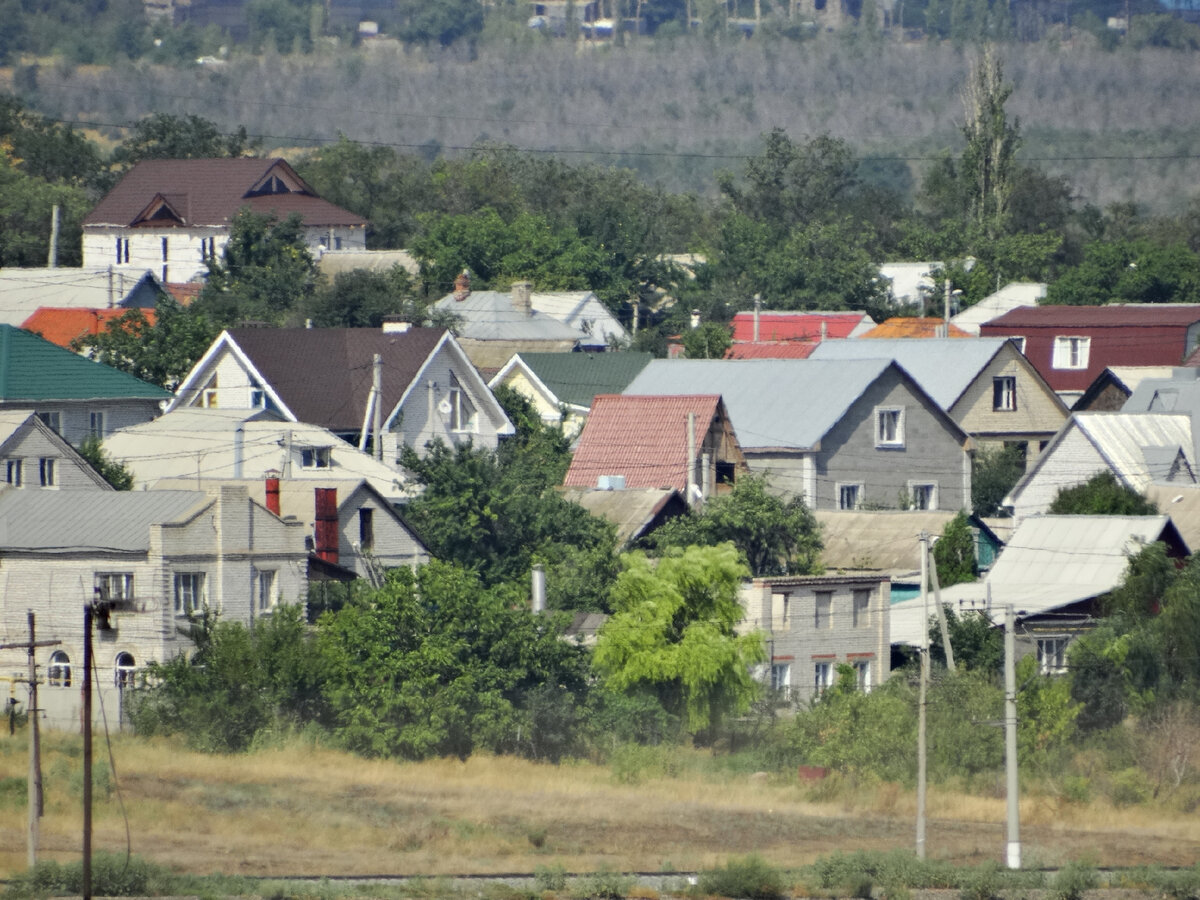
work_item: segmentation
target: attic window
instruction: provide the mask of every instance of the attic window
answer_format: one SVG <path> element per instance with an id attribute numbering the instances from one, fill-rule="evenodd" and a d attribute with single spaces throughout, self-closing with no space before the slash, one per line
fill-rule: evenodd
<path id="1" fill-rule="evenodd" d="M 301 464 L 303 468 L 329 468 L 331 465 L 331 447 L 305 447 L 301 449 Z"/>
<path id="2" fill-rule="evenodd" d="M 1166 389 L 1155 391 L 1149 405 L 1150 412 L 1172 411 L 1175 409 L 1178 395 L 1176 390 Z"/>
<path id="3" fill-rule="evenodd" d="M 249 197 L 283 194 L 292 192 L 286 183 L 277 175 L 271 175 L 257 187 L 250 190 L 245 196 Z"/>

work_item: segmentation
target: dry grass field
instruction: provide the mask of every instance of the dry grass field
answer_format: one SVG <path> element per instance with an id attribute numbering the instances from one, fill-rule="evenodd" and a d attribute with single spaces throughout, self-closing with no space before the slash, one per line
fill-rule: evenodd
<path id="1" fill-rule="evenodd" d="M 812 787 L 757 777 L 679 776 L 619 784 L 608 768 L 585 763 L 554 766 L 494 757 L 409 763 L 363 760 L 345 754 L 297 746 L 231 757 L 200 755 L 167 741 L 119 737 L 112 744 L 119 776 L 96 775 L 95 843 L 99 850 L 124 851 L 123 799 L 135 854 L 183 872 L 281 876 L 285 875 L 422 874 L 532 872 L 537 866 L 561 866 L 574 871 L 699 870 L 754 851 L 781 867 L 799 865 L 835 851 L 882 850 L 913 846 L 913 793 L 887 785 L 829 802 L 813 802 Z M 1160 810 L 1061 805 L 1051 800 L 1027 799 L 1021 804 L 1025 863 L 1051 865 L 1082 858 L 1107 865 L 1192 864 L 1200 853 L 1200 818 Z M 943 792 L 934 787 L 930 794 L 929 856 L 965 863 L 1003 858 L 1004 800 Z M 44 761 L 47 800 L 40 856 L 66 861 L 77 857 L 80 838 L 81 742 L 54 735 L 47 743 Z M 0 878 L 24 869 L 26 741 L 0 736 Z M 105 745 L 96 743 L 97 769 L 105 769 Z"/>

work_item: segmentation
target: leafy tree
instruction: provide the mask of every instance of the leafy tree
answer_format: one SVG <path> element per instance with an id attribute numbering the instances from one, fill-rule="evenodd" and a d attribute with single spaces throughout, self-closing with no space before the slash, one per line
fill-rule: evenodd
<path id="1" fill-rule="evenodd" d="M 730 327 L 714 322 L 705 322 L 693 329 L 684 330 L 681 339 L 687 359 L 723 359 L 732 342 Z"/>
<path id="2" fill-rule="evenodd" d="M 750 667 L 766 658 L 761 633 L 737 635 L 734 628 L 744 615 L 737 596 L 741 579 L 749 574 L 735 547 L 730 542 L 716 547 L 693 547 L 658 560 L 656 565 L 639 552 L 623 556 L 623 569 L 612 589 L 613 615 L 600 630 L 593 661 L 607 689 L 622 692 L 652 689 L 664 708 L 682 718 L 693 735 L 711 734 L 725 714 L 744 712 L 762 687 L 750 675 Z"/>
<path id="3" fill-rule="evenodd" d="M 1003 500 L 1024 474 L 1026 464 L 1024 447 L 1016 444 L 991 449 L 985 448 L 976 452 L 972 461 L 972 506 L 975 514 L 984 517 L 1004 515 Z"/>
<path id="4" fill-rule="evenodd" d="M 314 292 L 307 310 L 307 315 L 316 327 L 362 327 L 379 328 L 385 316 L 401 314 L 407 315 L 417 325 L 426 319 L 426 306 L 414 301 L 415 286 L 408 272 L 398 265 L 385 272 L 357 269 L 336 274 L 331 283 L 321 283 Z"/>
<path id="5" fill-rule="evenodd" d="M 1017 681 L 1021 688 L 1017 691 L 1018 751 L 1022 764 L 1040 766 L 1055 762 L 1057 753 L 1068 748 L 1075 735 L 1079 704 L 1072 699 L 1070 683 L 1067 679 L 1037 674 L 1037 658 L 1027 655 L 1017 663 Z"/>
<path id="6" fill-rule="evenodd" d="M 133 486 L 133 475 L 121 464 L 114 461 L 104 452 L 100 439 L 94 435 L 89 435 L 82 442 L 78 448 L 80 454 L 114 489 L 125 491 L 131 490 Z"/>
<path id="7" fill-rule="evenodd" d="M 731 492 L 709 499 L 701 512 L 673 519 L 658 528 L 647 541 L 660 552 L 672 548 L 682 548 L 692 545 L 715 546 L 728 542 L 736 546 L 754 575 L 793 574 L 817 574 L 820 570 L 819 554 L 821 549 L 820 527 L 812 513 L 798 496 L 786 501 L 768 492 L 766 478 L 745 474 L 738 478 Z"/>
<path id="8" fill-rule="evenodd" d="M 93 187 L 102 183 L 103 168 L 98 147 L 75 130 L 27 110 L 21 100 L 10 94 L 0 94 L 0 148 L 4 149 L 8 164 L 25 175 L 52 183 L 60 183 L 76 187 Z"/>
<path id="9" fill-rule="evenodd" d="M 950 604 L 944 604 L 948 632 L 956 666 L 994 676 L 1002 670 L 1004 656 L 1003 635 L 985 613 L 970 609 L 957 614 Z M 944 664 L 946 659 L 940 628 L 935 616 L 930 619 L 930 646 L 931 658 Z"/>
<path id="10" fill-rule="evenodd" d="M 127 169 L 137 162 L 149 159 L 193 159 L 249 156 L 256 146 L 249 138 L 243 125 L 233 134 L 222 134 L 214 122 L 192 114 L 182 116 L 166 113 L 154 113 L 136 122 L 130 135 L 112 152 L 112 161 L 118 168 Z"/>
<path id="11" fill-rule="evenodd" d="M 1112 472 L 1107 470 L 1093 476 L 1083 484 L 1059 489 L 1049 508 L 1049 513 L 1056 515 L 1110 515 L 1145 516 L 1158 514 L 1157 505 L 1133 489 L 1120 483 Z"/>
<path id="12" fill-rule="evenodd" d="M 1146 238 L 1123 241 L 1095 241 L 1084 248 L 1083 257 L 1077 266 L 1066 270 L 1048 287 L 1046 303 L 1068 305 L 1101 305 L 1117 302 L 1135 303 L 1200 302 L 1200 255 L 1182 242 L 1174 241 L 1163 245 Z"/>
<path id="13" fill-rule="evenodd" d="M 1012 85 L 1004 82 L 1002 64 L 993 46 L 988 44 L 973 67 L 966 91 L 967 120 L 963 128 L 966 145 L 962 158 L 962 171 L 967 190 L 970 220 L 986 240 L 993 240 L 1007 232 L 1016 152 L 1020 145 L 1019 122 L 1009 123 L 1004 107 L 1012 92 Z"/>
<path id="14" fill-rule="evenodd" d="M 436 43 L 442 46 L 448 46 L 458 40 L 473 37 L 482 30 L 484 21 L 483 4 L 478 0 L 441 0 L 437 3 L 426 3 L 419 0 L 399 0 L 397 12 L 401 19 L 400 37 L 405 41 L 417 43 Z"/>
<path id="15" fill-rule="evenodd" d="M 278 52 L 287 53 L 295 50 L 307 53 L 312 48 L 311 5 L 305 0 L 248 0 L 245 9 L 252 44 L 258 49 L 269 40 Z"/>
<path id="16" fill-rule="evenodd" d="M 944 528 L 940 539 L 933 544 L 932 554 L 935 561 L 939 585 L 944 588 L 957 584 L 976 581 L 978 574 L 975 541 L 965 512 L 960 511 Z"/>
<path id="17" fill-rule="evenodd" d="M 92 203 L 84 188 L 61 182 L 49 181 L 39 176 L 29 175 L 12 164 L 0 144 L 0 267 L 38 267 L 47 265 L 54 206 L 60 208 L 60 225 L 57 258 L 58 265 L 79 265 L 82 258 L 81 223 Z"/>
<path id="18" fill-rule="evenodd" d="M 1070 686 L 1071 697 L 1079 706 L 1076 723 L 1081 732 L 1086 733 L 1110 728 L 1120 724 L 1129 710 L 1125 676 L 1119 660 L 1114 657 L 1110 646 L 1115 636 L 1109 629 L 1102 628 L 1080 638 L 1071 645 L 1069 656 Z"/>

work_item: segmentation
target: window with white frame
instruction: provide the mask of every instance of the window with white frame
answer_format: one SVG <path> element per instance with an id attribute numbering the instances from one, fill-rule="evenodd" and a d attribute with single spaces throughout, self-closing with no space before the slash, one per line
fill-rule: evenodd
<path id="1" fill-rule="evenodd" d="M 862 483 L 838 483 L 836 487 L 838 499 L 838 508 L 842 510 L 853 510 L 858 508 L 862 501 L 863 487 Z"/>
<path id="2" fill-rule="evenodd" d="M 58 411 L 44 411 L 36 413 L 39 419 L 56 433 L 61 435 L 62 431 L 61 424 L 61 413 Z"/>
<path id="3" fill-rule="evenodd" d="M 875 411 L 875 430 L 876 446 L 884 448 L 903 448 L 905 443 L 904 424 L 904 407 L 877 407 Z"/>
<path id="4" fill-rule="evenodd" d="M 331 468 L 331 447 L 303 447 L 301 450 L 301 464 L 303 468 Z"/>
<path id="5" fill-rule="evenodd" d="M 102 440 L 105 436 L 105 415 L 103 411 L 89 411 L 89 436 Z"/>
<path id="6" fill-rule="evenodd" d="M 773 663 L 770 671 L 771 683 L 771 691 L 784 698 L 789 697 L 791 692 L 791 667 L 790 663 Z"/>
<path id="7" fill-rule="evenodd" d="M 477 413 L 467 394 L 455 376 L 451 373 L 449 399 L 450 407 L 449 424 L 451 431 L 474 431 L 477 426 Z"/>
<path id="8" fill-rule="evenodd" d="M 95 574 L 95 588 L 101 600 L 125 600 L 132 599 L 134 577 L 132 573 L 124 572 L 104 572 Z"/>
<path id="9" fill-rule="evenodd" d="M 57 486 L 57 460 L 53 458 L 39 458 L 39 479 L 41 487 L 53 487 Z"/>
<path id="10" fill-rule="evenodd" d="M 176 615 L 190 615 L 202 611 L 207 604 L 206 583 L 206 572 L 179 572 L 174 574 L 174 610 Z"/>
<path id="11" fill-rule="evenodd" d="M 1082 336 L 1057 336 L 1054 341 L 1052 367 L 1056 369 L 1086 369 L 1088 365 L 1090 348 L 1090 338 Z"/>
<path id="12" fill-rule="evenodd" d="M 852 591 L 852 628 L 862 628 L 870 625 L 870 590 L 857 589 Z"/>
<path id="13" fill-rule="evenodd" d="M 908 487 L 910 502 L 910 508 L 914 510 L 934 510 L 938 509 L 937 483 L 909 482 Z"/>
<path id="14" fill-rule="evenodd" d="M 814 612 L 814 630 L 829 630 L 832 626 L 832 601 L 833 595 L 832 591 L 816 591 L 815 595 Z"/>
<path id="15" fill-rule="evenodd" d="M 72 686 L 72 675 L 70 658 L 66 651 L 56 650 L 51 655 L 47 673 L 48 682 L 51 686 L 68 687 Z"/>
<path id="16" fill-rule="evenodd" d="M 130 653 L 122 652 L 117 654 L 114 664 L 114 682 L 116 687 L 123 690 L 134 686 L 136 671 L 135 657 Z"/>
<path id="17" fill-rule="evenodd" d="M 814 663 L 814 694 L 820 696 L 834 684 L 834 665 L 832 661 L 818 661 Z"/>
<path id="18" fill-rule="evenodd" d="M 1069 638 L 1063 636 L 1047 638 L 1039 638 L 1037 642 L 1037 655 L 1040 674 L 1045 675 L 1061 674 L 1066 672 L 1066 650 Z"/>
<path id="19" fill-rule="evenodd" d="M 993 378 L 993 411 L 1016 411 L 1017 407 L 1016 386 L 1016 376 L 998 376 Z"/>
<path id="20" fill-rule="evenodd" d="M 871 665 L 870 660 L 861 659 L 853 661 L 852 666 L 854 671 L 857 689 L 864 693 L 869 693 L 871 689 Z"/>
<path id="21" fill-rule="evenodd" d="M 19 458 L 10 458 L 5 461 L 5 479 L 7 484 L 13 487 L 19 487 L 23 486 L 23 460 Z"/>
<path id="22" fill-rule="evenodd" d="M 278 574 L 276 570 L 257 570 L 257 607 L 260 612 L 271 611 L 278 603 Z"/>

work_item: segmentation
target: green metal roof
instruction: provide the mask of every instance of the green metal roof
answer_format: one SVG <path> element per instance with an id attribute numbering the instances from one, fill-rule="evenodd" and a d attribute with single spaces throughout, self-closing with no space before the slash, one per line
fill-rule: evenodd
<path id="1" fill-rule="evenodd" d="M 519 357 L 529 368 L 557 397 L 560 402 L 590 408 L 595 395 L 621 393 L 653 358 L 653 354 L 646 352 L 561 353 L 545 352 L 522 352 Z"/>
<path id="2" fill-rule="evenodd" d="M 136 399 L 163 400 L 172 396 L 168 391 L 115 369 L 85 358 L 11 325 L 0 325 L 0 402 L 64 400 L 115 399 Z"/>

